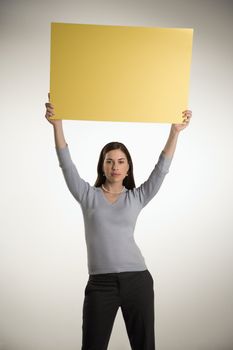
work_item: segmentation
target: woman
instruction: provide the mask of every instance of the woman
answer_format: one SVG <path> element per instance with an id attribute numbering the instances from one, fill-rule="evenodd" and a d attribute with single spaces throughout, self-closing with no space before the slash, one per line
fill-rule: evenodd
<path id="1" fill-rule="evenodd" d="M 179 132 L 186 128 L 192 115 L 191 111 L 187 110 L 183 112 L 183 124 L 172 124 L 169 136 L 166 144 L 160 155 L 159 159 L 147 181 L 137 188 L 135 186 L 133 172 L 133 164 L 128 150 L 122 143 L 116 142 L 109 143 L 102 149 L 97 167 L 98 175 L 95 186 L 91 186 L 81 178 L 70 156 L 69 150 L 63 134 L 62 120 L 52 120 L 51 118 L 54 114 L 54 106 L 50 103 L 46 103 L 46 119 L 53 125 L 56 149 L 59 163 L 69 190 L 81 206 L 84 219 L 87 249 L 89 278 L 85 290 L 85 295 L 83 307 L 82 350 L 106 350 L 108 345 L 114 321 L 118 308 L 121 308 L 132 350 L 155 350 L 154 323 L 154 301 L 153 278 L 148 270 L 140 250 L 134 240 L 134 229 L 137 218 L 140 212 L 155 195 L 159 189 L 169 168 L 176 146 Z"/>

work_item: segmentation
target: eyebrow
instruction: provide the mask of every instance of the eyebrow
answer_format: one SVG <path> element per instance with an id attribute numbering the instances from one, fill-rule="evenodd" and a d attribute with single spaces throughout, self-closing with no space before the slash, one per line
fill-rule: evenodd
<path id="1" fill-rule="evenodd" d="M 118 160 L 125 160 L 127 158 L 121 157 L 123 158 L 118 158 Z M 114 160 L 111 158 L 106 158 L 106 160 Z"/>

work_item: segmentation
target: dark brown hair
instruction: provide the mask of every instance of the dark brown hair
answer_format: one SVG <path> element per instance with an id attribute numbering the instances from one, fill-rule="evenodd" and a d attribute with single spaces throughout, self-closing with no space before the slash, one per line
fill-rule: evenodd
<path id="1" fill-rule="evenodd" d="M 106 155 L 109 151 L 119 149 L 125 154 L 128 162 L 129 166 L 128 174 L 123 181 L 123 187 L 124 185 L 127 189 L 131 189 L 135 188 L 135 184 L 133 172 L 133 165 L 131 157 L 129 152 L 125 145 L 119 142 L 111 142 L 107 144 L 106 144 L 101 151 L 97 167 L 97 178 L 94 186 L 96 187 L 100 187 L 104 183 L 106 179 L 103 173 L 103 163 Z"/>

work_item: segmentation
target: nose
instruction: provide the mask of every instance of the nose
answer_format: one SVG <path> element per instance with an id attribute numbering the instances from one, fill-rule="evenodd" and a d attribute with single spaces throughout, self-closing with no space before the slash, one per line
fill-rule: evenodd
<path id="1" fill-rule="evenodd" d="M 117 164 L 113 164 L 112 169 L 114 170 L 118 170 L 118 168 Z"/>

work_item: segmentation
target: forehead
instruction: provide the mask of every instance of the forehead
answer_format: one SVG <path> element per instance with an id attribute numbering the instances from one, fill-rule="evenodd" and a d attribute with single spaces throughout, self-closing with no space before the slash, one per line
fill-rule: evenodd
<path id="1" fill-rule="evenodd" d="M 115 149 L 117 150 L 112 150 L 106 153 L 105 158 L 105 159 L 107 158 L 116 159 L 123 158 L 127 159 L 126 154 L 122 151 L 119 149 Z"/>

